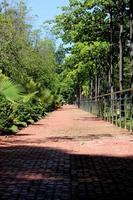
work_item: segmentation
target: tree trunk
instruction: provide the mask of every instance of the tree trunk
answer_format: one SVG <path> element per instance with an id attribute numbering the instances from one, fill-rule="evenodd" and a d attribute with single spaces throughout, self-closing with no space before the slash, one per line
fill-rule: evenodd
<path id="1" fill-rule="evenodd" d="M 97 89 L 98 87 L 97 91 L 98 97 L 100 93 L 100 88 L 101 80 L 98 76 L 98 81 L 97 85 L 98 83 Z"/>
<path id="2" fill-rule="evenodd" d="M 91 82 L 90 89 L 91 87 L 90 92 L 90 112 L 92 112 L 93 98 L 92 100 L 93 96 L 93 86 L 94 88 L 93 84 L 93 80 L 91 80 Z"/>
<path id="3" fill-rule="evenodd" d="M 90 97 L 92 100 L 93 96 L 93 80 L 91 80 L 90 89 Z"/>
<path id="4" fill-rule="evenodd" d="M 133 1 L 131 0 L 130 1 L 130 52 L 131 66 L 131 86 L 133 89 Z"/>
<path id="5" fill-rule="evenodd" d="M 121 23 L 120 28 L 120 33 L 119 42 L 120 56 L 119 71 L 120 69 L 119 73 L 120 71 L 119 76 L 119 83 L 120 91 L 124 90 L 123 89 L 123 85 L 124 75 L 124 60 L 123 45 L 123 26 Z"/>
<path id="6" fill-rule="evenodd" d="M 80 102 L 81 98 L 80 100 L 81 96 L 80 85 L 78 85 L 77 90 L 77 105 L 79 109 L 80 107 Z"/>
<path id="7" fill-rule="evenodd" d="M 131 68 L 131 88 L 133 88 L 133 1 L 131 0 L 129 0 L 130 14 L 130 54 Z M 133 107 L 132 109 L 133 103 L 133 91 L 131 91 L 131 100 L 130 107 L 131 117 L 131 121 L 133 118 Z M 132 127 L 131 128 L 132 130 Z"/>
<path id="8" fill-rule="evenodd" d="M 123 14 L 124 8 L 123 2 L 121 6 L 120 19 L 120 27 L 119 42 L 119 49 L 120 53 L 119 55 L 120 59 L 119 64 L 119 83 L 120 91 L 124 90 L 123 89 L 124 77 L 124 18 Z M 122 92 L 120 95 L 120 117 L 124 117 L 124 96 Z"/>
<path id="9" fill-rule="evenodd" d="M 97 114 L 95 115 L 99 116 L 99 110 L 98 99 L 97 95 L 98 97 L 98 76 L 96 73 L 95 78 L 95 113 L 93 114 Z"/>
<path id="10" fill-rule="evenodd" d="M 110 11 L 110 79 L 109 77 L 110 85 L 110 90 L 111 94 L 110 99 L 111 97 L 110 101 L 111 111 L 112 118 L 112 122 L 113 122 L 113 118 L 114 118 L 113 114 L 114 110 L 114 93 L 113 95 L 114 89 L 113 81 L 114 77 L 114 69 L 113 54 L 113 19 L 112 8 Z"/>
<path id="11" fill-rule="evenodd" d="M 113 83 L 114 73 L 114 69 L 113 54 L 113 23 L 112 16 L 113 18 L 112 11 L 111 9 L 110 11 L 110 46 L 111 44 L 110 53 L 110 91 L 112 94 L 114 90 Z"/>
<path id="12" fill-rule="evenodd" d="M 98 75 L 95 75 L 95 98 L 97 101 L 98 91 Z"/>

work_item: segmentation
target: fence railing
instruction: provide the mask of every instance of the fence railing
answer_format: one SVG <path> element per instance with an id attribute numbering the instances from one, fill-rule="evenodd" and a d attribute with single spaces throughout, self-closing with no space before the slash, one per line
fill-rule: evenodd
<path id="1" fill-rule="evenodd" d="M 118 126 L 123 127 L 121 128 L 129 129 L 132 133 L 133 129 L 133 88 L 129 88 L 129 89 L 121 91 L 113 92 L 115 93 L 110 93 L 103 95 L 98 96 L 90 99 L 86 98 L 81 98 L 80 101 L 80 107 L 86 111 L 90 112 L 103 119 L 111 122 Z"/>

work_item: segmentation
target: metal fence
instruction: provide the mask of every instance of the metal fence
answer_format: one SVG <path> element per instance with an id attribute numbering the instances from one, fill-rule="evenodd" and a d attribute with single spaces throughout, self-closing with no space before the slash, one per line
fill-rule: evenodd
<path id="1" fill-rule="evenodd" d="M 94 114 L 96 116 L 113 123 L 116 125 L 126 129 L 129 129 L 132 133 L 133 129 L 133 89 L 131 88 L 126 90 L 125 90 L 98 96 L 90 99 L 86 98 L 81 98 L 80 101 L 80 107 L 84 110 Z"/>

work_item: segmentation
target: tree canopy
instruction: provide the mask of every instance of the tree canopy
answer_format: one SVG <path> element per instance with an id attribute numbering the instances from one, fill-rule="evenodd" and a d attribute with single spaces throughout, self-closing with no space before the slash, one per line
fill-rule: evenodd
<path id="1" fill-rule="evenodd" d="M 58 36 L 56 37 L 61 37 L 66 47 L 66 52 L 68 49 L 64 63 L 62 64 L 64 69 L 61 74 L 62 80 L 64 80 L 67 93 L 69 94 L 67 99 L 74 99 L 74 97 L 83 94 L 89 97 L 120 90 L 131 87 L 131 80 L 132 68 L 130 64 L 132 61 L 132 56 L 130 56 L 130 45 L 132 48 L 132 9 L 132 5 L 131 1 L 127 0 L 81 0 L 69 0 L 69 5 L 62 7 L 62 13 L 56 17 L 53 27 L 53 32 Z M 88 90 L 87 94 L 84 89 L 86 90 L 86 85 Z M 64 88 L 63 91 L 64 94 Z"/>

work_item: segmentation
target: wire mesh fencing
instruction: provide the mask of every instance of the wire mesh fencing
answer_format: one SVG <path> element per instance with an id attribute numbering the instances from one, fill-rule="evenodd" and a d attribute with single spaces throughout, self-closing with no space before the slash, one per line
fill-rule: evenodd
<path id="1" fill-rule="evenodd" d="M 116 125 L 129 130 L 132 132 L 133 130 L 133 89 L 131 88 L 126 90 L 125 90 L 98 96 L 90 99 L 88 98 L 83 98 L 83 96 L 80 100 L 80 108 L 95 115 Z"/>

